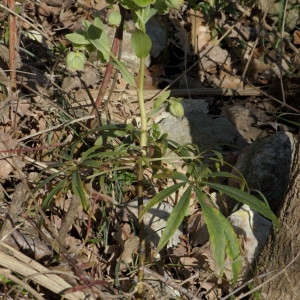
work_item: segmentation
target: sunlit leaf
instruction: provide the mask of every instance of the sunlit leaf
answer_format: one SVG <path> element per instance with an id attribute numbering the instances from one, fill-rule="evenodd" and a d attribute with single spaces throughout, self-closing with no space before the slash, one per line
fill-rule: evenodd
<path id="1" fill-rule="evenodd" d="M 45 180 L 41 181 L 38 183 L 33 191 L 33 193 L 36 193 L 38 191 L 44 186 L 49 183 L 52 179 L 56 178 L 60 178 L 59 177 L 63 172 L 64 171 L 60 171 L 58 172 L 57 172 L 48 176 L 47 176 Z M 61 163 L 57 164 L 56 165 L 56 166 L 51 165 L 51 168 L 54 168 L 58 166 L 63 166 L 63 164 Z M 45 171 L 48 169 L 50 169 L 50 167 L 48 167 Z"/>
<path id="2" fill-rule="evenodd" d="M 170 179 L 179 180 L 184 182 L 188 182 L 188 179 L 183 173 L 169 170 L 161 173 L 156 174 L 152 177 L 157 178 L 166 178 Z"/>
<path id="3" fill-rule="evenodd" d="M 73 43 L 79 45 L 89 45 L 90 43 L 90 42 L 87 37 L 85 32 L 81 31 L 77 32 L 75 32 L 70 34 L 66 34 L 66 38 Z"/>
<path id="4" fill-rule="evenodd" d="M 86 61 L 86 57 L 85 57 L 84 53 L 78 51 L 76 52 L 69 52 L 66 58 L 66 63 L 69 68 L 75 70 L 83 70 Z"/>
<path id="5" fill-rule="evenodd" d="M 121 17 L 122 19 L 120 12 L 116 11 L 113 11 L 108 14 L 107 19 L 108 23 L 110 23 L 112 25 L 119 26 L 121 22 Z"/>
<path id="6" fill-rule="evenodd" d="M 144 32 L 140 30 L 135 30 L 131 35 L 131 46 L 135 53 L 138 58 L 146 58 L 149 54 L 152 46 L 152 42 L 149 36 Z"/>
<path id="7" fill-rule="evenodd" d="M 226 252 L 231 261 L 233 275 L 233 279 L 236 281 L 238 277 L 239 272 L 241 268 L 240 249 L 239 242 L 235 232 L 234 231 L 232 226 L 222 213 L 213 204 L 208 202 L 205 198 L 205 196 L 199 188 L 195 188 L 196 195 L 199 202 L 201 206 L 210 237 L 211 246 L 217 270 L 217 271 L 221 276 L 223 272 L 225 264 Z"/>
<path id="8" fill-rule="evenodd" d="M 261 214 L 272 221 L 275 225 L 279 226 L 279 221 L 275 215 L 267 205 L 258 199 L 254 196 L 246 192 L 236 188 L 227 186 L 221 184 L 208 182 L 204 182 L 204 184 L 221 192 L 229 196 L 238 201 L 248 205 L 250 207 L 254 210 Z"/>
<path id="9" fill-rule="evenodd" d="M 162 103 L 166 101 L 169 97 L 171 92 L 171 90 L 167 90 L 169 91 L 166 91 L 161 95 L 155 99 L 153 106 L 153 108 L 157 108 L 161 106 Z"/>
<path id="10" fill-rule="evenodd" d="M 182 6 L 184 2 L 183 0 L 165 0 L 165 4 L 166 3 L 168 7 L 175 9 L 178 9 L 176 10 L 180 9 L 181 5 Z"/>
<path id="11" fill-rule="evenodd" d="M 183 182 L 179 183 L 178 183 L 171 186 L 162 190 L 153 197 L 145 206 L 142 212 L 142 214 L 144 214 L 155 205 L 162 201 L 175 192 L 181 188 L 185 183 Z"/>
<path id="12" fill-rule="evenodd" d="M 78 169 L 74 171 L 72 175 L 72 190 L 75 196 L 76 195 L 80 200 L 81 204 L 83 207 L 84 211 L 87 211 L 89 207 L 89 202 L 87 197 L 86 192 L 83 185 L 81 177 L 79 173 Z"/>
<path id="13" fill-rule="evenodd" d="M 118 61 L 113 61 L 115 62 L 111 62 L 120 72 L 125 81 L 129 84 L 134 87 L 136 87 L 136 82 L 134 76 L 128 70 L 126 65 L 122 62 Z"/>
<path id="14" fill-rule="evenodd" d="M 231 173 L 227 172 L 209 172 L 211 173 L 207 173 L 206 176 L 208 178 L 217 178 L 222 177 L 231 178 L 239 180 L 241 180 L 243 179 Z"/>
<path id="15" fill-rule="evenodd" d="M 65 178 L 65 179 L 59 182 L 47 195 L 43 200 L 42 205 L 41 205 L 43 209 L 44 209 L 48 208 L 55 194 L 57 194 L 61 189 L 65 187 L 65 186 L 68 182 L 68 178 Z"/>
<path id="16" fill-rule="evenodd" d="M 157 251 L 159 252 L 168 242 L 172 237 L 182 222 L 186 214 L 186 212 L 189 206 L 191 195 L 192 188 L 190 185 L 183 194 L 173 209 L 168 219 L 164 230 L 157 247 Z"/>
<path id="17" fill-rule="evenodd" d="M 140 7 L 145 7 L 151 4 L 155 3 L 156 0 L 133 0 L 135 4 L 139 6 Z"/>
<path id="18" fill-rule="evenodd" d="M 102 55 L 106 62 L 109 60 L 110 54 L 110 46 L 108 37 L 105 31 L 98 27 L 92 24 L 88 27 L 87 32 L 87 37 L 96 49 L 101 52 Z"/>

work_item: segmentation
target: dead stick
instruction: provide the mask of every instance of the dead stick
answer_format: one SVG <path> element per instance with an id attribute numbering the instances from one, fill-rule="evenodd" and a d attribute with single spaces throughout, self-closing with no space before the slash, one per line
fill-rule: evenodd
<path id="1" fill-rule="evenodd" d="M 53 148 L 61 147 L 66 145 L 67 143 L 65 142 L 54 145 L 45 146 L 30 148 L 24 148 L 14 149 L 0 150 L 0 153 L 14 153 L 31 152 L 36 151 L 47 150 Z"/>
<path id="2" fill-rule="evenodd" d="M 102 103 L 102 101 L 104 97 L 112 74 L 113 66 L 111 63 L 108 63 L 102 83 L 96 100 L 94 104 L 92 109 L 91 114 L 97 115 L 96 109 L 98 111 Z M 120 12 L 122 17 L 121 22 L 115 33 L 115 35 L 112 46 L 111 51 L 114 56 L 117 56 L 118 51 L 120 42 L 123 38 L 124 13 L 124 9 L 120 6 Z M 91 128 L 95 127 L 95 121 L 92 121 L 89 127 Z M 100 120 L 97 121 L 100 123 Z M 98 125 L 101 126 L 101 124 Z"/>
<path id="3" fill-rule="evenodd" d="M 16 68 L 16 56 L 17 36 L 17 31 L 16 20 L 15 15 L 11 14 L 9 16 L 9 59 L 10 79 L 10 84 L 11 88 L 10 92 L 11 94 L 15 92 L 17 87 L 17 83 Z M 15 0 L 8 0 L 8 7 L 11 11 L 15 11 Z"/>
<path id="4" fill-rule="evenodd" d="M 159 274 L 146 267 L 144 267 L 144 270 L 145 274 L 152 276 L 168 286 L 172 287 L 173 288 L 190 299 L 196 300 L 200 300 L 194 293 L 179 285 L 175 282 L 170 279 Z"/>

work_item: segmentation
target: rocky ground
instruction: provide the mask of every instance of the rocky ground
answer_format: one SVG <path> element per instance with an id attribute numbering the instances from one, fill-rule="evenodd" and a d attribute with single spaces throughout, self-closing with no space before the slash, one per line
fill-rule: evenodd
<path id="1" fill-rule="evenodd" d="M 2 299 L 57 299 L 59 294 L 68 299 L 134 299 L 133 288 L 136 281 L 136 257 L 138 248 L 136 194 L 133 176 L 130 172 L 110 172 L 109 183 L 92 180 L 90 168 L 81 169 L 78 182 L 73 174 L 84 153 L 103 135 L 103 131 L 92 132 L 87 124 L 96 117 L 90 114 L 108 65 L 97 62 L 92 54 L 82 72 L 74 73 L 66 67 L 65 58 L 71 46 L 65 35 L 80 28 L 82 19 L 91 20 L 97 12 L 105 22 L 108 8 L 103 0 L 62 1 L 58 0 L 26 1 L 18 2 L 17 13 L 18 40 L 16 63 L 17 71 L 16 90 L 11 89 L 8 18 L 9 12 L 1 3 L 0 10 L 0 190 L 1 201 L 0 290 Z M 250 189 L 262 191 L 275 214 L 286 190 L 299 124 L 299 99 L 300 33 L 297 12 L 290 18 L 283 32 L 278 30 L 278 17 L 267 15 L 256 6 L 241 6 L 233 1 L 214 11 L 213 25 L 208 21 L 202 9 L 186 4 L 180 11 L 171 11 L 165 16 L 156 16 L 146 25 L 153 44 L 146 71 L 144 92 L 148 111 L 152 110 L 154 97 L 164 89 L 172 90 L 170 95 L 183 98 L 185 113 L 183 118 L 174 118 L 166 108 L 153 118 L 152 124 L 158 124 L 161 132 L 181 144 L 194 143 L 203 151 L 216 150 L 247 179 Z M 168 252 L 156 253 L 155 248 L 172 208 L 172 201 L 162 203 L 148 212 L 146 233 L 151 242 L 151 261 L 146 271 L 147 292 L 144 299 L 227 299 L 232 294 L 240 294 L 243 289 L 236 289 L 252 278 L 253 263 L 264 243 L 271 225 L 269 221 L 245 206 L 237 207 L 228 200 L 227 206 L 219 208 L 231 221 L 240 239 L 244 257 L 244 269 L 239 282 L 235 285 L 229 284 L 232 277 L 229 268 L 222 278 L 216 277 L 205 220 L 198 205 L 192 205 L 184 222 L 168 245 Z M 136 94 L 118 73 L 112 73 L 100 110 L 102 124 L 139 124 L 139 109 Z M 123 37 L 122 59 L 133 74 L 137 75 L 139 62 L 135 57 L 130 46 L 130 30 L 126 30 Z M 83 203 L 71 190 L 81 181 L 87 203 Z M 145 191 L 145 201 L 155 193 L 155 188 Z M 106 30 L 112 38 L 116 29 L 106 24 Z M 114 142 L 122 145 L 124 136 L 115 136 Z M 220 195 L 209 189 L 210 196 L 218 201 Z M 129 29 L 132 23 L 129 15 L 124 25 Z M 103 164 L 99 171 L 104 172 L 112 166 Z M 234 179 L 224 183 L 235 187 Z M 218 34 L 211 40 L 213 29 Z M 225 170 L 232 173 L 231 166 Z"/>

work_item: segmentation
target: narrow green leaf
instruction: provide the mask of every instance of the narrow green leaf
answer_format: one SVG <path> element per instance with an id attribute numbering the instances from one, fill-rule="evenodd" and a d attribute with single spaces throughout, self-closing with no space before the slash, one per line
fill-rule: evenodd
<path id="1" fill-rule="evenodd" d="M 47 195 L 43 201 L 41 205 L 43 209 L 45 209 L 49 207 L 50 203 L 52 200 L 54 195 L 59 192 L 62 188 L 64 188 L 66 184 L 68 181 L 68 179 L 66 178 L 58 183 Z"/>
<path id="2" fill-rule="evenodd" d="M 234 282 L 237 282 L 241 268 L 242 268 L 242 260 L 240 246 L 239 241 L 235 232 L 232 226 L 228 220 L 226 218 L 226 224 L 223 224 L 226 226 L 225 233 L 227 240 L 227 245 L 226 252 L 231 262 L 232 273 Z"/>
<path id="3" fill-rule="evenodd" d="M 122 62 L 116 60 L 111 62 L 120 72 L 125 81 L 129 84 L 134 87 L 136 87 L 136 82 L 134 76 L 128 70 L 125 64 Z"/>
<path id="4" fill-rule="evenodd" d="M 192 188 L 190 185 L 185 192 L 183 194 L 173 209 L 167 221 L 166 226 L 160 239 L 157 249 L 158 252 L 165 246 L 174 234 L 179 227 L 183 220 L 186 214 L 186 212 L 189 206 L 191 196 L 191 192 Z"/>
<path id="5" fill-rule="evenodd" d="M 46 177 L 46 179 L 38 183 L 33 191 L 33 195 L 34 194 L 39 190 L 53 179 L 57 177 L 59 177 L 59 175 L 63 173 L 63 171 L 59 171 L 59 172 L 52 174 L 51 175 Z M 54 168 L 57 166 L 51 166 L 44 170 L 45 172 L 48 169 Z M 59 165 L 62 166 L 61 162 Z"/>
<path id="6" fill-rule="evenodd" d="M 162 173 L 160 173 L 153 175 L 153 178 L 166 178 L 170 179 L 179 180 L 187 183 L 188 182 L 188 178 L 182 173 L 181 172 L 171 171 L 170 170 Z"/>
<path id="7" fill-rule="evenodd" d="M 80 166 L 84 166 L 91 167 L 98 169 L 104 164 L 102 161 L 96 160 L 87 159 L 80 163 Z"/>
<path id="8" fill-rule="evenodd" d="M 217 151 L 213 150 L 211 150 L 217 157 L 217 159 L 213 158 L 212 159 L 212 160 L 216 160 L 220 162 L 222 165 L 224 163 L 224 159 L 221 153 Z"/>
<path id="9" fill-rule="evenodd" d="M 87 198 L 86 194 L 78 169 L 74 171 L 74 172 L 72 175 L 72 190 L 74 194 L 74 195 L 78 196 L 80 200 L 83 207 L 84 211 L 87 211 L 89 207 L 89 202 Z"/>
<path id="10" fill-rule="evenodd" d="M 145 206 L 142 212 L 142 216 L 144 214 L 155 205 L 160 202 L 162 201 L 175 192 L 185 184 L 186 183 L 182 182 L 173 185 L 165 189 L 164 189 L 155 195 Z"/>
<path id="11" fill-rule="evenodd" d="M 148 118 L 151 118 L 158 115 L 158 114 L 163 108 L 163 106 L 159 107 L 154 108 L 154 106 L 149 113 L 147 115 Z"/>
<path id="12" fill-rule="evenodd" d="M 279 226 L 279 222 L 276 216 L 275 215 L 267 205 L 254 196 L 248 193 L 237 188 L 231 187 L 216 183 L 206 182 L 202 183 L 221 192 L 233 198 L 238 201 L 248 205 L 250 207 L 256 211 L 272 221 L 276 226 Z"/>
<path id="13" fill-rule="evenodd" d="M 170 95 L 171 91 L 172 90 L 168 90 L 166 91 L 161 95 L 155 99 L 153 106 L 153 108 L 157 108 L 161 106 L 160 105 L 168 99 Z"/>
<path id="14" fill-rule="evenodd" d="M 90 155 L 94 153 L 96 151 L 100 152 L 101 147 L 102 149 L 102 144 L 101 146 L 96 145 L 90 148 L 82 154 L 81 159 L 81 161 L 86 159 L 90 157 Z"/>
<path id="15" fill-rule="evenodd" d="M 201 206 L 203 213 L 210 237 L 211 246 L 217 270 L 217 271 L 221 276 L 223 272 L 225 264 L 225 254 L 226 252 L 231 261 L 232 265 L 232 269 L 234 281 L 238 280 L 238 275 L 241 268 L 240 249 L 239 242 L 237 237 L 234 231 L 232 226 L 222 213 L 212 204 L 206 203 L 205 196 L 199 188 L 195 188 L 196 195 Z"/>
<path id="16" fill-rule="evenodd" d="M 213 172 L 209 173 L 205 176 L 208 178 L 212 177 L 213 178 L 223 177 L 236 179 L 241 180 L 242 180 L 242 178 L 235 175 L 231 173 L 227 172 Z"/>

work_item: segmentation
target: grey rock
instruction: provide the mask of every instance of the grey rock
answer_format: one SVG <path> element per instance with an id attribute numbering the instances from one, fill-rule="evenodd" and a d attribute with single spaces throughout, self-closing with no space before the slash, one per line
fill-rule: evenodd
<path id="1" fill-rule="evenodd" d="M 225 147 L 242 147 L 246 145 L 246 143 L 233 125 L 225 118 L 221 117 L 214 119 L 202 112 L 192 110 L 185 113 L 185 115 L 182 119 L 178 119 L 170 115 L 168 116 L 159 123 L 162 133 L 168 133 L 168 138 L 181 144 L 190 143 L 196 144 L 201 150 L 214 149 L 220 151 Z"/>
<path id="2" fill-rule="evenodd" d="M 160 202 L 151 208 L 144 216 L 145 231 L 146 241 L 151 242 L 154 247 L 157 247 L 160 239 L 165 228 L 168 219 L 173 209 L 171 205 L 166 202 Z M 125 214 L 130 217 L 138 224 L 138 201 L 136 198 L 126 203 L 121 206 L 119 211 L 124 215 Z M 181 225 L 169 241 L 167 245 L 168 248 L 172 248 L 178 245 L 180 241 L 180 237 L 183 233 L 183 226 Z M 144 198 L 144 204 L 148 203 L 150 199 Z"/>
<path id="3" fill-rule="evenodd" d="M 167 44 L 167 34 L 165 26 L 160 22 L 160 18 L 163 16 L 155 15 L 146 23 L 146 27 L 147 33 L 150 37 L 152 41 L 152 47 L 150 53 L 151 57 L 156 58 L 160 55 L 162 51 L 166 48 Z"/>
<path id="4" fill-rule="evenodd" d="M 267 239 L 272 223 L 268 220 L 255 211 L 251 209 L 248 205 L 243 205 L 240 209 L 235 212 L 228 218 L 232 225 L 241 242 L 242 246 L 244 250 L 242 254 L 242 271 L 240 276 L 246 279 L 252 275 L 252 271 L 257 257 L 261 251 Z"/>
<path id="5" fill-rule="evenodd" d="M 283 199 L 288 186 L 292 160 L 295 149 L 295 141 L 292 134 L 287 132 L 278 132 L 265 138 L 257 141 L 246 147 L 240 155 L 235 167 L 244 175 L 250 188 L 258 190 L 262 192 L 266 198 L 273 212 L 277 212 L 281 202 Z"/>

